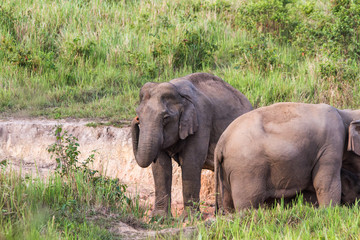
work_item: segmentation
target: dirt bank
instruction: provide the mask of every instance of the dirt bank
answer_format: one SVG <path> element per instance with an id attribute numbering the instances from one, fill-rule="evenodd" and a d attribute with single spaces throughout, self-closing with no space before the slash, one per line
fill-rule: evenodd
<path id="1" fill-rule="evenodd" d="M 47 151 L 47 147 L 56 141 L 54 134 L 57 125 L 62 125 L 63 129 L 77 138 L 80 145 L 79 149 L 81 153 L 79 159 L 84 159 L 90 155 L 94 149 L 96 152 L 95 161 L 92 167 L 111 177 L 118 178 L 129 186 L 128 192 L 132 194 L 139 194 L 142 201 L 152 205 L 154 200 L 154 186 L 152 176 L 151 168 L 142 169 L 136 163 L 132 152 L 130 127 L 118 128 L 111 126 L 103 126 L 91 127 L 86 125 L 94 122 L 87 120 L 78 120 L 70 119 L 58 120 L 36 119 L 23 119 L 7 118 L 5 119 L 0 119 L 0 161 L 5 160 L 9 160 L 15 169 L 21 169 L 25 172 L 31 172 L 35 174 L 46 174 L 55 168 L 55 162 Z M 214 202 L 213 190 L 213 173 L 207 170 L 203 170 L 202 175 L 202 184 L 200 196 L 201 200 L 204 204 L 205 211 L 210 211 L 211 207 Z M 177 164 L 173 161 L 173 169 L 172 204 L 174 211 L 180 212 L 182 207 L 181 171 Z"/>

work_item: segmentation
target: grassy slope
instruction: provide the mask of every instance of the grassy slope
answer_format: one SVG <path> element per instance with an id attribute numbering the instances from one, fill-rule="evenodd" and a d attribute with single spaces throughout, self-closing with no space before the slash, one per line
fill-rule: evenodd
<path id="1" fill-rule="evenodd" d="M 263 0 L 239 2 L 222 0 L 214 1 L 179 0 L 171 1 L 116 1 L 106 0 L 48 1 L 44 0 L 22 1 L 3 0 L 0 6 L 0 109 L 1 115 L 14 115 L 59 117 L 103 117 L 113 120 L 130 119 L 134 114 L 139 89 L 146 81 L 165 81 L 197 71 L 213 72 L 244 93 L 255 106 L 264 106 L 278 101 L 325 102 L 340 108 L 359 108 L 359 27 L 360 5 L 358 1 L 322 1 L 295 1 Z M 96 206 L 119 207 L 105 201 L 82 198 L 82 194 L 67 186 L 59 177 L 44 182 L 39 180 L 23 180 L 14 176 L 9 177 L 1 173 L 1 237 L 14 238 L 69 238 L 76 237 L 113 238 L 110 233 L 90 224 L 84 217 Z M 240 217 L 234 215 L 231 219 L 219 217 L 210 227 L 200 226 L 200 235 L 204 238 L 315 238 L 326 236 L 333 238 L 356 238 L 359 234 L 359 216 L 358 207 L 340 207 L 316 210 L 298 203 L 294 208 L 275 208 L 271 210 L 250 212 Z M 96 193 L 97 189 L 83 183 L 94 196 L 106 195 L 111 192 Z M 69 191 L 61 200 L 57 191 Z M 45 184 L 54 181 L 52 186 Z"/>
<path id="2" fill-rule="evenodd" d="M 337 107 L 359 107 L 358 79 L 359 75 L 358 57 L 359 35 L 358 25 L 350 24 L 342 16 L 349 16 L 347 12 L 339 14 L 332 10 L 333 6 L 325 1 L 294 1 L 288 4 L 284 1 L 250 1 L 246 4 L 235 1 L 117 1 L 105 0 L 49 1 L 45 0 L 23 1 L 4 0 L 0 9 L 0 111 L 5 115 L 22 115 L 56 117 L 104 117 L 112 119 L 130 119 L 134 114 L 139 89 L 146 81 L 165 81 L 197 71 L 211 72 L 223 78 L 246 95 L 255 106 L 262 106 L 281 101 L 322 102 L 329 103 Z M 351 11 L 357 14 L 358 10 L 352 6 Z"/>

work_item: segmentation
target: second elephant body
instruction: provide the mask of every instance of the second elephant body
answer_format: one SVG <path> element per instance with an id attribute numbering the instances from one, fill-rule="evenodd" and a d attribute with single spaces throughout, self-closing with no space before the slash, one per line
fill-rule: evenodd
<path id="1" fill-rule="evenodd" d="M 222 135 L 215 150 L 216 189 L 220 190 L 224 207 L 229 209 L 234 208 L 238 210 L 251 207 L 257 207 L 270 198 L 287 198 L 295 196 L 298 191 L 315 191 L 319 206 L 326 206 L 332 204 L 339 204 L 341 200 L 341 178 L 340 171 L 341 167 L 356 175 L 360 172 L 360 159 L 358 155 L 360 151 L 360 138 L 359 134 L 360 122 L 360 111 L 340 110 L 324 104 L 281 103 L 257 109 L 241 116 L 232 122 Z"/>

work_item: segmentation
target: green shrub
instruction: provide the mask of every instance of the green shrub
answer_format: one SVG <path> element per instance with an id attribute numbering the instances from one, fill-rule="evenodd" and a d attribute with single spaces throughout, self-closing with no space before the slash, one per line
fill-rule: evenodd
<path id="1" fill-rule="evenodd" d="M 294 30 L 299 23 L 297 18 L 294 18 L 294 16 L 290 10 L 290 5 L 291 7 L 293 1 L 285 0 L 258 0 L 256 1 L 248 1 L 243 3 L 240 7 L 237 14 L 236 19 L 236 24 L 241 27 L 255 34 L 269 33 L 277 37 L 281 40 L 288 40 L 291 36 L 292 31 Z"/>
<path id="2" fill-rule="evenodd" d="M 314 53 L 318 55 L 326 55 L 335 58 L 348 58 L 359 59 L 360 55 L 360 42 L 359 38 L 360 34 L 360 2 L 356 0 L 354 1 L 341 0 L 337 1 L 333 0 L 330 9 L 330 14 L 318 9 L 313 10 L 297 27 L 293 32 L 294 44 L 302 49 L 305 53 Z"/>
<path id="3" fill-rule="evenodd" d="M 212 66 L 214 63 L 214 53 L 217 49 L 217 46 L 215 42 L 209 34 L 209 32 L 202 28 L 198 28 L 200 29 L 186 30 L 184 37 L 179 41 L 175 47 L 173 55 L 173 65 L 174 69 L 184 68 L 185 66 L 190 67 L 193 71 L 197 71 L 203 67 Z"/>

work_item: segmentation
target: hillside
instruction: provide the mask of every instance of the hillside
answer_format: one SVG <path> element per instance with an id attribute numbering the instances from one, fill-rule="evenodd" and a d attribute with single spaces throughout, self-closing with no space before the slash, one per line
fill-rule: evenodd
<path id="1" fill-rule="evenodd" d="M 98 117 L 112 120 L 129 119 L 133 116 L 139 89 L 146 81 L 165 81 L 197 71 L 210 72 L 219 76 L 244 93 L 255 106 L 262 106 L 281 101 L 325 102 L 340 108 L 359 108 L 359 91 L 360 25 L 360 5 L 358 0 L 307 1 L 293 0 L 213 1 L 181 0 L 169 1 L 126 1 L 104 0 L 51 1 L 47 0 L 21 1 L 4 0 L 0 7 L 0 113 L 7 116 L 44 116 L 52 118 L 75 117 Z"/>

